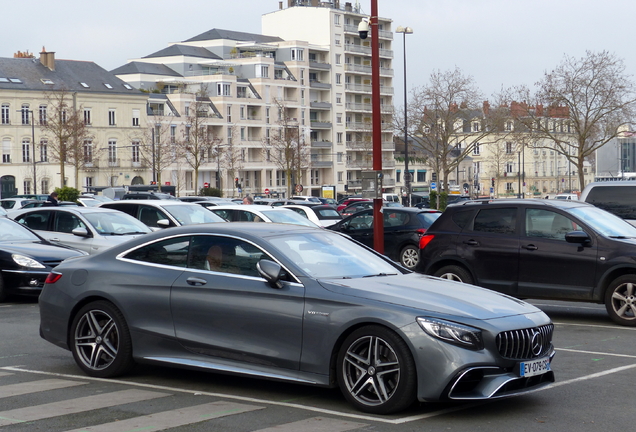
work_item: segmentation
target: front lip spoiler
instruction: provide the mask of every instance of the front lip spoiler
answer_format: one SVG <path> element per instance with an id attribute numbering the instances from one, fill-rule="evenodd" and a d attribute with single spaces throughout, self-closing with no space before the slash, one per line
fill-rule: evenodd
<path id="1" fill-rule="evenodd" d="M 454 400 L 479 400 L 509 397 L 527 393 L 549 385 L 555 382 L 554 372 L 550 371 L 541 375 L 530 377 L 522 377 L 513 372 L 508 371 L 498 367 L 488 366 L 479 366 L 466 369 L 455 379 L 448 393 L 448 398 Z M 478 382 L 469 390 L 461 390 L 460 387 L 463 383 L 464 379 L 468 380 L 471 373 L 476 372 L 482 375 Z M 551 363 L 555 355 L 555 350 L 549 356 Z"/>

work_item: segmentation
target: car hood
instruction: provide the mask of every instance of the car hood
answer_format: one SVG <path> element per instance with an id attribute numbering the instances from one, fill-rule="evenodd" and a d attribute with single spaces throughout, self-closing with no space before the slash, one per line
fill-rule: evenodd
<path id="1" fill-rule="evenodd" d="M 10 253 L 22 254 L 30 256 L 40 261 L 49 261 L 62 260 L 67 258 L 86 255 L 83 252 L 62 246 L 53 245 L 41 242 L 33 241 L 35 242 L 26 241 L 24 242 L 0 242 L 0 248 Z"/>
<path id="2" fill-rule="evenodd" d="M 322 279 L 318 281 L 326 289 L 341 294 L 413 308 L 438 314 L 480 319 L 485 320 L 539 312 L 539 309 L 523 301 L 486 289 L 466 284 L 444 280 L 415 273 L 404 275 L 370 277 L 366 278 L 342 279 Z"/>

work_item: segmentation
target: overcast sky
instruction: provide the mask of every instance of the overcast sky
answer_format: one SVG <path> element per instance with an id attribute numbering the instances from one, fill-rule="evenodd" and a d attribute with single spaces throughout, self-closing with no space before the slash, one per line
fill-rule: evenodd
<path id="1" fill-rule="evenodd" d="M 409 89 L 426 84 L 432 71 L 460 68 L 465 75 L 471 75 L 487 97 L 502 88 L 518 84 L 533 85 L 544 73 L 558 65 L 565 54 L 578 58 L 585 55 L 586 50 L 612 52 L 624 60 L 629 75 L 636 76 L 636 63 L 632 23 L 636 15 L 636 1 L 629 0 L 378 0 L 380 16 L 392 19 L 395 27 L 400 25 L 413 27 L 414 33 L 407 36 L 407 85 Z M 56 53 L 56 58 L 92 61 L 109 70 L 123 65 L 130 59 L 142 57 L 165 47 L 172 42 L 182 41 L 213 28 L 261 33 L 261 15 L 278 9 L 279 0 L 188 0 L 183 3 L 163 0 L 110 0 L 106 2 L 70 0 L 55 2 L 40 0 L 25 0 L 11 3 L 11 8 L 3 13 L 3 37 L 0 43 L 0 57 L 12 57 L 17 50 L 39 53 L 43 46 Z M 403 37 L 395 34 L 394 51 L 396 105 L 401 105 L 403 92 Z M 370 0 L 359 0 L 364 13 L 370 13 Z"/>

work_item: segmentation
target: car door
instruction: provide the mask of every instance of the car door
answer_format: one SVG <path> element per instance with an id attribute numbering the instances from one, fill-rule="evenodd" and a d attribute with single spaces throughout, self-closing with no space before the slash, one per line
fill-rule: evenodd
<path id="1" fill-rule="evenodd" d="M 399 260 L 399 254 L 402 248 L 408 244 L 412 244 L 418 248 L 418 240 L 415 233 L 417 226 L 413 226 L 411 222 L 411 218 L 409 213 L 389 208 L 383 208 L 384 219 L 384 254 L 395 260 Z"/>
<path id="2" fill-rule="evenodd" d="M 156 230 L 158 229 L 167 228 L 164 226 L 160 226 L 157 222 L 160 220 L 167 220 L 170 222 L 170 226 L 177 226 L 174 222 L 165 212 L 158 208 L 150 205 L 140 204 L 139 207 L 138 219 L 149 227 Z"/>
<path id="3" fill-rule="evenodd" d="M 338 230 L 348 235 L 352 238 L 370 247 L 373 247 L 373 214 L 372 210 L 366 210 L 348 218 L 341 223 Z"/>
<path id="4" fill-rule="evenodd" d="M 93 246 L 94 238 L 90 229 L 84 221 L 78 216 L 72 213 L 64 211 L 52 211 L 53 219 L 52 231 L 47 232 L 45 238 L 51 241 L 56 242 L 90 253 L 94 253 Z M 78 236 L 72 233 L 75 228 L 84 228 L 89 234 L 89 236 Z"/>
<path id="5" fill-rule="evenodd" d="M 261 259 L 272 259 L 267 253 L 252 244 L 240 239 L 210 235 L 194 236 L 187 270 L 174 282 L 171 297 L 171 308 L 177 337 L 180 343 L 190 351 L 228 361 L 247 363 L 252 367 L 271 366 L 298 370 L 301 351 L 304 302 L 304 287 L 296 283 L 286 283 L 279 289 L 271 287 L 257 272 L 256 263 Z M 213 253 L 215 260 L 208 258 Z M 218 249 L 223 250 L 219 258 Z"/>
<path id="6" fill-rule="evenodd" d="M 19 216 L 15 217 L 16 221 L 36 232 L 45 238 L 50 234 L 53 218 L 50 210 L 39 210 L 26 213 Z"/>
<path id="7" fill-rule="evenodd" d="M 596 278 L 596 266 L 598 249 L 593 237 L 591 244 L 583 245 L 565 242 L 565 235 L 572 231 L 586 231 L 571 216 L 552 210 L 537 208 L 525 208 L 524 213 L 524 224 L 520 241 L 520 254 L 518 295 L 522 296 L 526 295 L 533 298 L 542 297 L 549 298 L 555 296 L 566 300 L 569 296 L 578 299 L 591 298 Z"/>
<path id="8" fill-rule="evenodd" d="M 474 219 L 462 231 L 458 236 L 456 241 L 458 254 L 470 267 L 476 279 L 476 285 L 481 286 L 509 294 L 515 294 L 518 276 L 519 256 L 518 211 L 517 207 L 493 207 L 481 209 L 476 213 Z"/>

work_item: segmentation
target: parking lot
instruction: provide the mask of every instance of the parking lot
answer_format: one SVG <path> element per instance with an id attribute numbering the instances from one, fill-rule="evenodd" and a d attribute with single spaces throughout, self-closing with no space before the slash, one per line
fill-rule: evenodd
<path id="1" fill-rule="evenodd" d="M 219 413 L 227 408 L 233 414 L 186 425 L 179 425 L 169 430 L 262 431 L 275 427 L 282 431 L 325 431 L 348 430 L 371 431 L 473 431 L 477 430 L 534 431 L 556 430 L 563 431 L 631 430 L 635 417 L 632 406 L 633 382 L 636 377 L 636 329 L 613 325 L 602 306 L 594 304 L 532 301 L 551 316 L 556 325 L 554 342 L 557 352 L 553 365 L 558 380 L 554 385 L 525 396 L 496 401 L 454 404 L 447 403 L 420 405 L 397 415 L 382 417 L 365 415 L 350 408 L 337 390 L 333 390 L 159 367 L 144 366 L 117 380 L 88 379 L 75 365 L 71 354 L 49 344 L 38 337 L 38 306 L 31 300 L 0 305 L 0 387 L 0 418 L 11 409 L 36 407 L 44 403 L 61 403 L 66 399 L 85 400 L 93 393 L 122 392 L 151 392 L 149 398 L 128 404 L 125 408 L 107 407 L 101 398 L 99 409 L 70 415 L 59 413 L 23 424 L 11 424 L 7 430 L 30 430 L 34 427 L 53 431 L 72 430 L 82 424 L 107 424 L 152 413 L 165 415 L 180 407 L 214 406 Z M 16 384 L 33 383 L 51 379 L 83 383 L 64 389 L 7 398 L 2 396 L 3 388 Z M 167 424 L 154 430 L 164 430 Z"/>

